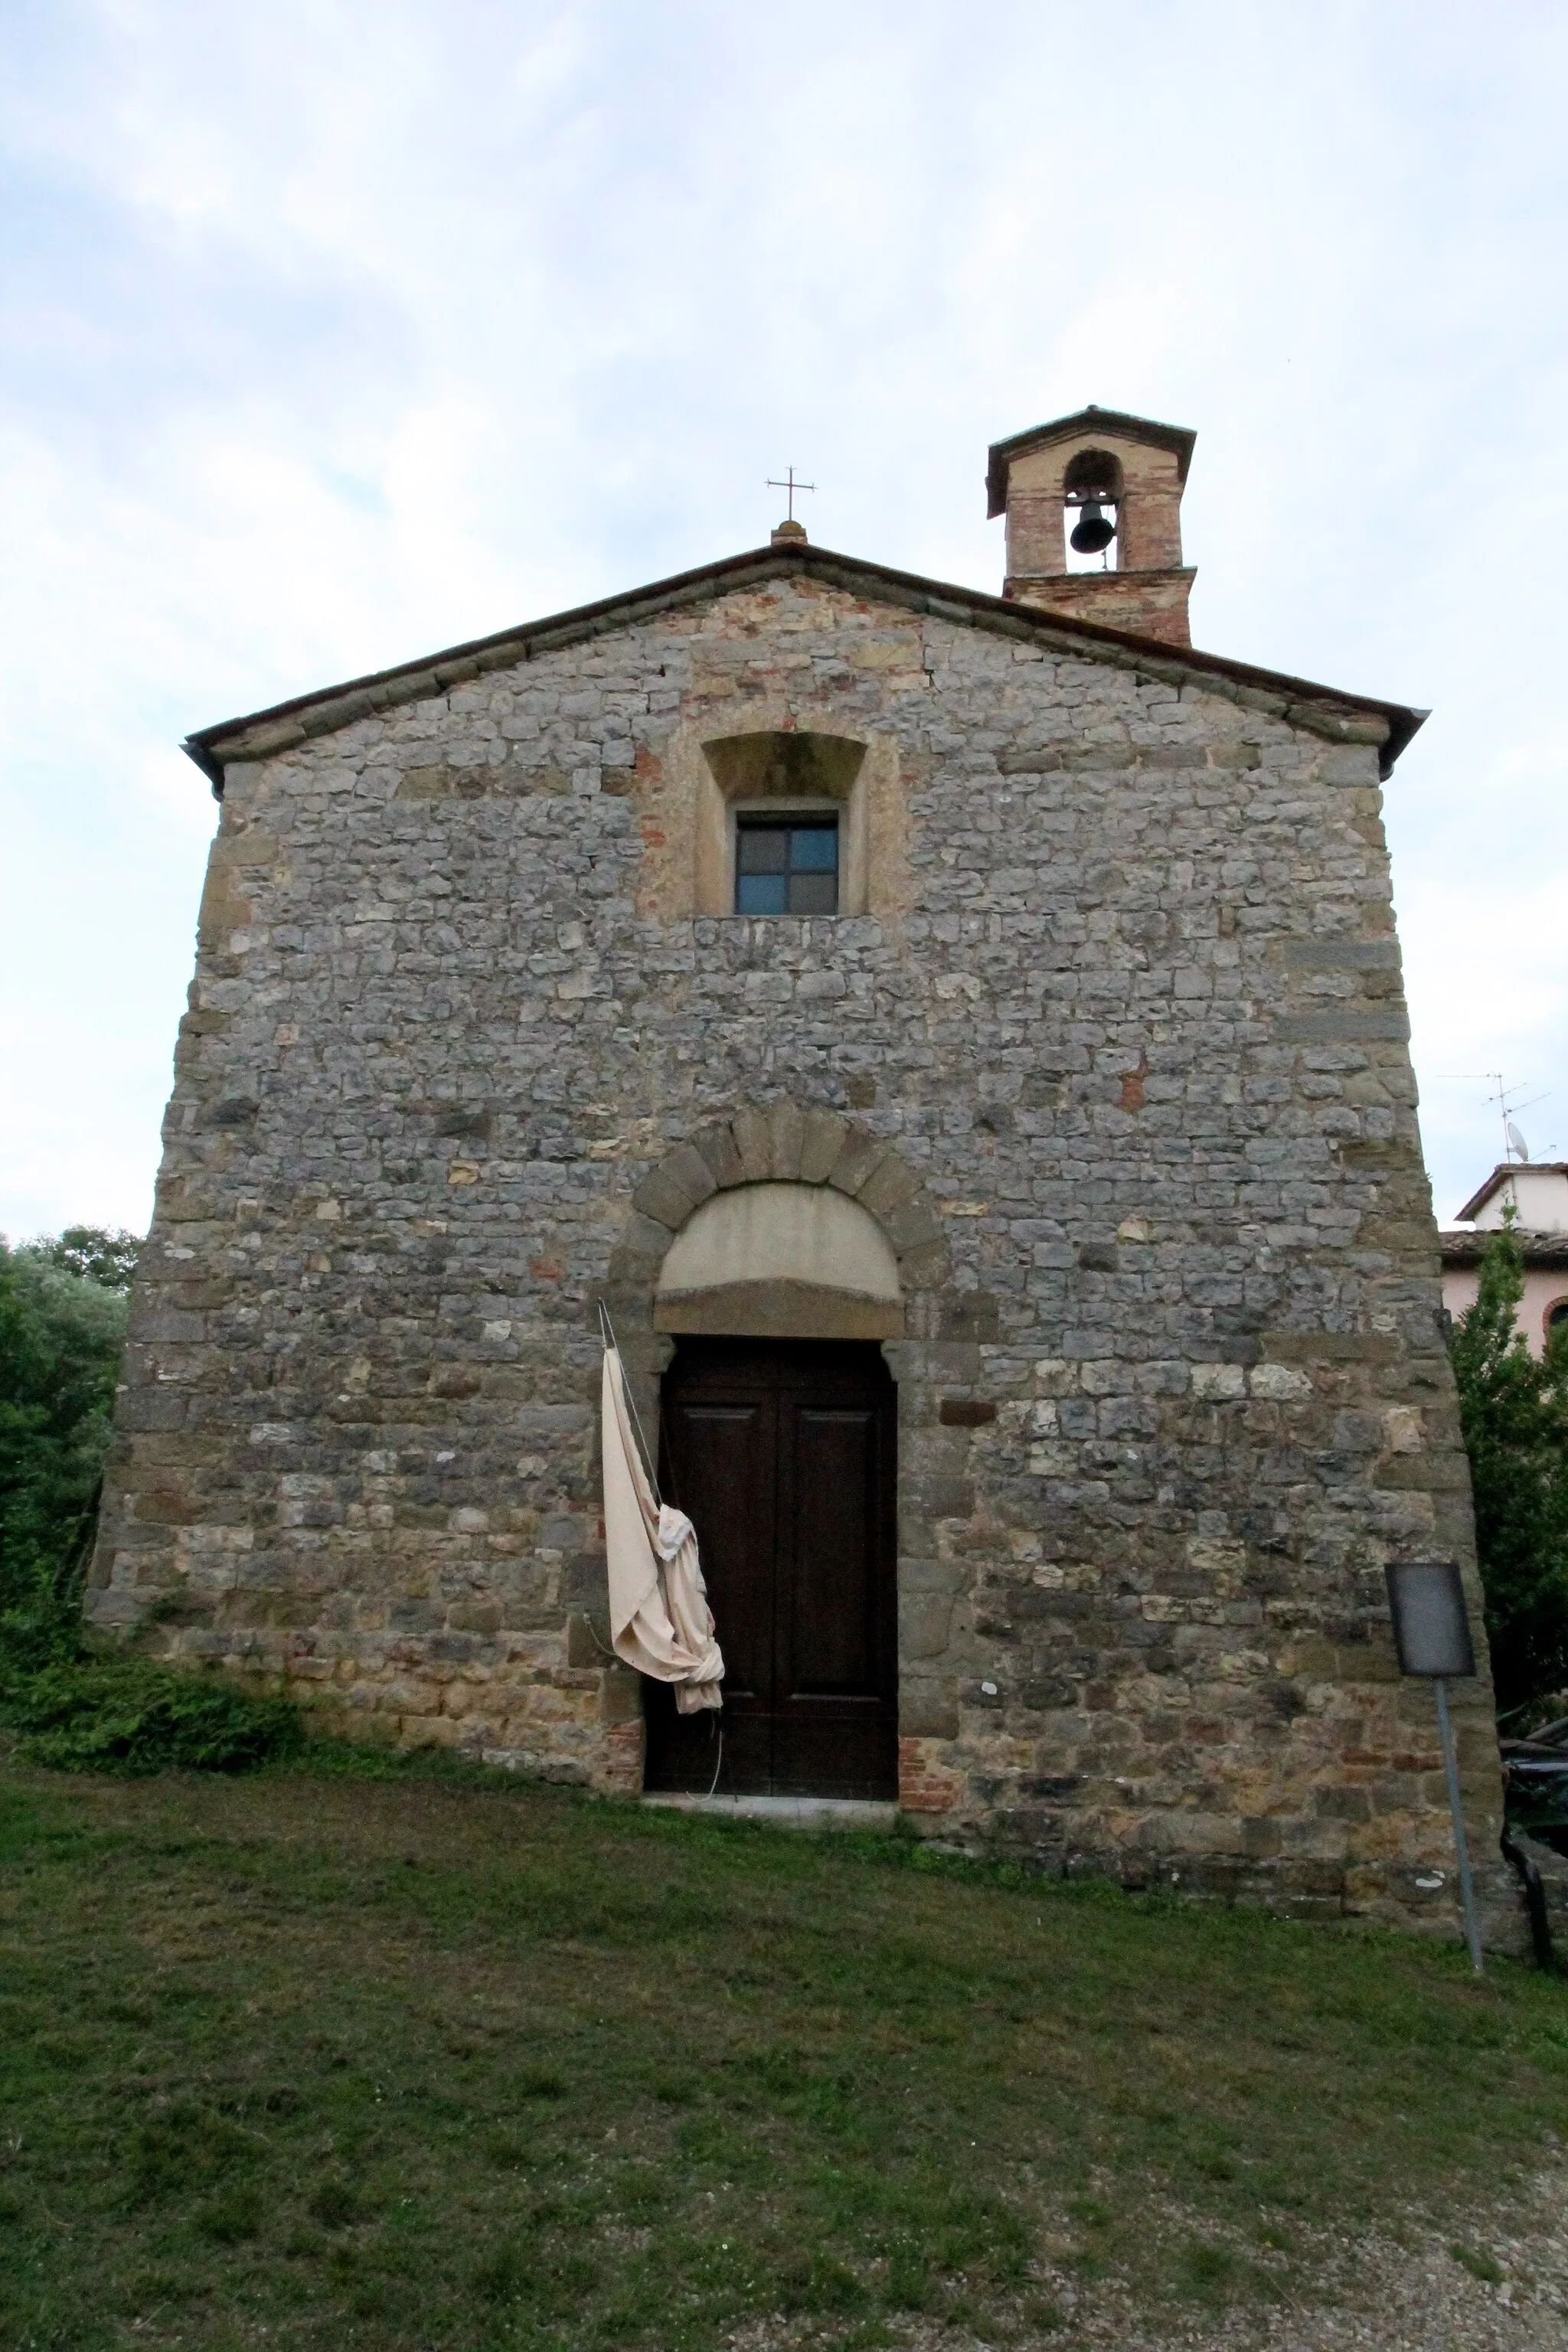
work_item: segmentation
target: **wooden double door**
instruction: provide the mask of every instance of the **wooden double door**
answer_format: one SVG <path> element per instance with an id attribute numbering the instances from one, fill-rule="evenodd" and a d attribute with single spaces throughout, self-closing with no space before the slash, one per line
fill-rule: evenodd
<path id="1" fill-rule="evenodd" d="M 661 1388 L 660 1485 L 665 1497 L 691 1517 L 726 1666 L 723 1711 L 679 1716 L 668 1686 L 646 1681 L 647 1787 L 705 1793 L 716 1781 L 718 1791 L 883 1800 L 897 1795 L 896 1538 L 896 1388 L 875 1343 L 683 1339 Z"/>

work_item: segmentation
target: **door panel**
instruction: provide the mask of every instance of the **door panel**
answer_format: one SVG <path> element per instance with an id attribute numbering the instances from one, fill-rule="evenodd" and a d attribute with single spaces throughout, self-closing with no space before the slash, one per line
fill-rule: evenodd
<path id="1" fill-rule="evenodd" d="M 771 1678 L 773 1566 L 769 1531 L 774 1507 L 774 1444 L 771 1400 L 722 1404 L 681 1401 L 673 1408 L 668 1466 L 677 1473 L 666 1482 L 667 1497 L 693 1517 L 711 1608 L 736 1630 L 732 1651 L 725 1645 L 726 1697 L 766 1691 Z M 689 1494 L 698 1498 L 696 1510 L 683 1498 Z"/>
<path id="2" fill-rule="evenodd" d="M 779 1687 L 783 1696 L 875 1696 L 879 1685 L 875 1599 L 877 1587 L 875 1418 L 865 1410 L 829 1412 L 797 1405 L 790 1414 L 792 1446 L 784 1480 L 790 1522 L 783 1532 L 793 1571 L 781 1594 Z"/>
<path id="3" fill-rule="evenodd" d="M 776 1508 L 775 1401 L 754 1383 L 708 1395 L 668 1389 L 661 1401 L 660 1488 L 664 1497 L 689 1515 L 697 1530 L 700 1562 L 717 1626 L 732 1628 L 732 1645 L 720 1633 L 726 1665 L 723 1710 L 680 1717 L 668 1686 L 644 1679 L 647 1737 L 645 1786 L 704 1792 L 712 1788 L 722 1759 L 724 1789 L 769 1785 L 772 1764 L 770 1696 L 773 1678 L 774 1555 L 773 1528 Z"/>
<path id="4" fill-rule="evenodd" d="M 875 1344 L 684 1339 L 662 1387 L 660 1479 L 666 1496 L 692 1517 L 727 1670 L 722 1714 L 679 1717 L 668 1686 L 645 1682 L 648 1788 L 708 1790 L 720 1765 L 719 1731 L 722 1731 L 721 1791 L 880 1797 L 896 1794 L 896 1390 Z"/>

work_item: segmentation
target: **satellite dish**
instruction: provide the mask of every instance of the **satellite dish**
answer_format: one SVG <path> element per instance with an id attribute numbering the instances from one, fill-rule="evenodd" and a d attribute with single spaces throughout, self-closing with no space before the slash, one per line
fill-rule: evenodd
<path id="1" fill-rule="evenodd" d="M 1530 1154 L 1523 1137 L 1515 1124 L 1510 1120 L 1505 1122 L 1505 1130 L 1508 1145 L 1522 1163 L 1529 1163 Z"/>

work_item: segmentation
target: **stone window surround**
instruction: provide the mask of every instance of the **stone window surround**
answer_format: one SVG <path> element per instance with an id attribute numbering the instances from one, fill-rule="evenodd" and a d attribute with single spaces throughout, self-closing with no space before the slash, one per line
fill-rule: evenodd
<path id="1" fill-rule="evenodd" d="M 865 740 L 836 732 L 772 728 L 752 730 L 703 741 L 698 782 L 696 912 L 703 914 L 735 916 L 738 821 L 743 815 L 837 815 L 839 827 L 838 916 L 864 914 L 868 907 L 869 852 Z"/>
<path id="2" fill-rule="evenodd" d="M 763 696 L 742 711 L 709 714 L 705 723 L 684 721 L 650 756 L 645 787 L 644 852 L 637 904 L 642 919 L 663 925 L 708 917 L 732 922 L 776 919 L 736 916 L 734 906 L 734 821 L 739 812 L 784 814 L 789 798 L 814 803 L 813 814 L 837 808 L 840 817 L 839 915 L 793 919 L 829 924 L 847 918 L 870 916 L 896 940 L 910 906 L 906 843 L 908 780 L 895 730 L 847 723 L 840 709 L 824 698 L 797 688 L 787 695 Z M 782 739 L 805 740 L 828 755 L 808 778 L 765 774 L 766 761 Z"/>

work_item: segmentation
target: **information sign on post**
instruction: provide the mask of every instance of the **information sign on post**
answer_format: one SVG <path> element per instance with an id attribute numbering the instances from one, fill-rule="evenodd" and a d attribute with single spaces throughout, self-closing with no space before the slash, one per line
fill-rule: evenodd
<path id="1" fill-rule="evenodd" d="M 1447 1689 L 1447 1680 L 1473 1676 L 1477 1670 L 1458 1564 L 1451 1560 L 1389 1563 L 1385 1570 L 1398 1660 L 1403 1674 L 1432 1680 L 1457 1853 L 1467 1943 L 1474 1969 L 1481 1971 L 1482 1957 Z"/>

